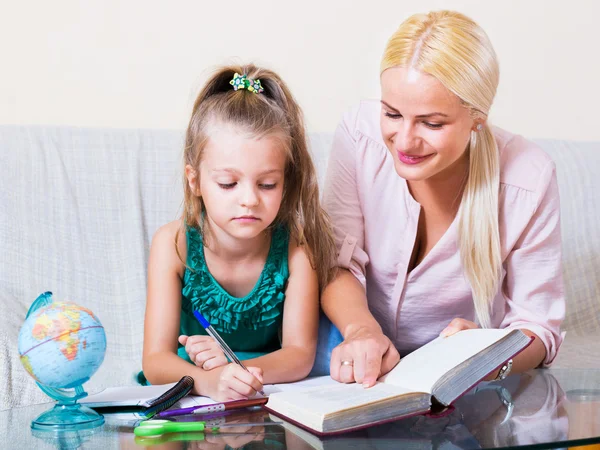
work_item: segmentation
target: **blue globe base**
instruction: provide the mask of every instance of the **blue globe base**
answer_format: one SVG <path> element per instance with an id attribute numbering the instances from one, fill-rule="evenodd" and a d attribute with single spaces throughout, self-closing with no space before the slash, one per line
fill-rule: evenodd
<path id="1" fill-rule="evenodd" d="M 31 428 L 34 430 L 65 431 L 76 431 L 96 428 L 104 424 L 104 417 L 100 414 L 88 407 L 77 403 L 67 404 L 63 404 L 59 403 L 49 410 L 43 413 L 31 422 Z"/>

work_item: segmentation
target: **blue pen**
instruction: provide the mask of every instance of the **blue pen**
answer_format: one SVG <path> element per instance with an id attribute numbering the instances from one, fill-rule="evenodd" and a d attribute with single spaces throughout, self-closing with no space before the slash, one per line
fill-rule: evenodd
<path id="1" fill-rule="evenodd" d="M 212 326 L 204 317 L 199 311 L 194 311 L 193 313 L 196 318 L 200 323 L 210 337 L 211 336 L 219 344 L 224 353 L 229 359 L 229 360 L 243 368 L 246 371 L 250 373 L 245 365 L 239 360 L 235 354 L 226 343 L 219 335 Z M 264 392 L 262 390 L 258 392 L 264 396 Z"/>

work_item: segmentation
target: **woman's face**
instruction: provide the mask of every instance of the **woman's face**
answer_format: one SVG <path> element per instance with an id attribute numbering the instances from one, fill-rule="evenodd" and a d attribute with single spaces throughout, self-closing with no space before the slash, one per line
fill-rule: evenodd
<path id="1" fill-rule="evenodd" d="M 384 71 L 381 77 L 382 94 L 381 127 L 383 138 L 392 155 L 397 173 L 408 181 L 417 181 L 441 179 L 445 178 L 457 170 L 463 170 L 468 157 L 466 153 L 471 131 L 475 129 L 476 123 L 470 116 L 468 109 L 461 105 L 459 98 L 448 90 L 433 76 L 411 69 L 395 67 Z"/>

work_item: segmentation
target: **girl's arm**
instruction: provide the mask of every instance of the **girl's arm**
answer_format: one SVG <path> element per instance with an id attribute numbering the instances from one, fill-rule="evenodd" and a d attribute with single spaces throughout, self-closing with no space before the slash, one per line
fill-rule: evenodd
<path id="1" fill-rule="evenodd" d="M 147 298 L 144 327 L 143 364 L 144 376 L 153 384 L 163 384 L 178 381 L 183 375 L 189 375 L 195 378 L 202 376 L 202 370 L 177 356 L 177 346 L 180 326 L 181 296 L 183 266 L 175 250 L 175 235 L 180 225 L 177 221 L 163 226 L 155 233 L 151 245 L 148 268 L 148 279 Z M 184 260 L 186 252 L 185 244 L 180 242 L 186 238 L 180 235 L 178 246 Z"/>
<path id="2" fill-rule="evenodd" d="M 316 350 L 318 332 L 319 298 L 319 292 L 317 276 L 315 271 L 311 266 L 309 259 L 303 248 L 290 241 L 288 261 L 290 275 L 285 295 L 282 330 L 282 348 L 269 354 L 247 361 L 248 365 L 261 368 L 263 372 L 264 383 L 274 383 L 291 382 L 305 378 L 313 366 Z"/>
<path id="3" fill-rule="evenodd" d="M 216 400 L 226 400 L 251 395 L 263 387 L 258 379 L 234 365 L 224 366 L 208 371 L 189 363 L 177 355 L 177 347 L 180 323 L 181 305 L 181 283 L 184 267 L 175 250 L 175 235 L 180 226 L 180 222 L 172 222 L 159 229 L 153 239 L 150 254 L 148 270 L 148 289 L 144 329 L 143 368 L 144 374 L 151 384 L 164 384 L 178 381 L 184 375 L 192 376 L 195 380 L 193 393 L 208 396 Z M 185 245 L 185 235 L 180 236 L 178 244 L 180 253 L 185 261 L 186 250 Z M 255 374 L 259 379 L 261 374 Z"/>

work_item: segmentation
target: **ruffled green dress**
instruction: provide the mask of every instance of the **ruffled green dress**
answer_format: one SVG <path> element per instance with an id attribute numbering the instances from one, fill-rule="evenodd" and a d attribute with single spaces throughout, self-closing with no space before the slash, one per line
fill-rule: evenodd
<path id="1" fill-rule="evenodd" d="M 182 306 L 180 326 L 180 334 L 191 335 L 206 335 L 205 331 L 194 316 L 192 312 L 198 309 L 241 360 L 248 359 L 269 353 L 280 348 L 280 331 L 282 322 L 286 283 L 289 277 L 288 260 L 289 233 L 285 227 L 279 227 L 273 230 L 270 248 L 265 265 L 257 282 L 252 291 L 242 298 L 232 296 L 216 281 L 209 271 L 204 256 L 204 247 L 201 234 L 197 228 L 188 227 L 186 231 L 187 247 L 187 267 L 184 273 L 182 287 Z M 189 361 L 185 348 L 179 344 L 178 355 Z"/>
<path id="2" fill-rule="evenodd" d="M 197 228 L 186 227 L 187 252 L 186 269 L 184 273 L 182 285 L 182 305 L 180 325 L 180 334 L 189 335 L 203 335 L 207 334 L 194 316 L 193 311 L 198 309 L 241 360 L 257 357 L 281 348 L 280 332 L 282 323 L 285 290 L 289 276 L 288 259 L 289 233 L 285 227 L 278 227 L 273 230 L 270 248 L 265 265 L 257 282 L 251 292 L 242 298 L 232 296 L 216 281 L 209 271 L 204 256 L 204 247 L 201 234 Z M 178 345 L 178 356 L 190 362 L 184 346 Z M 139 372 L 136 376 L 138 383 L 145 385 L 149 384 L 143 373 Z"/>

